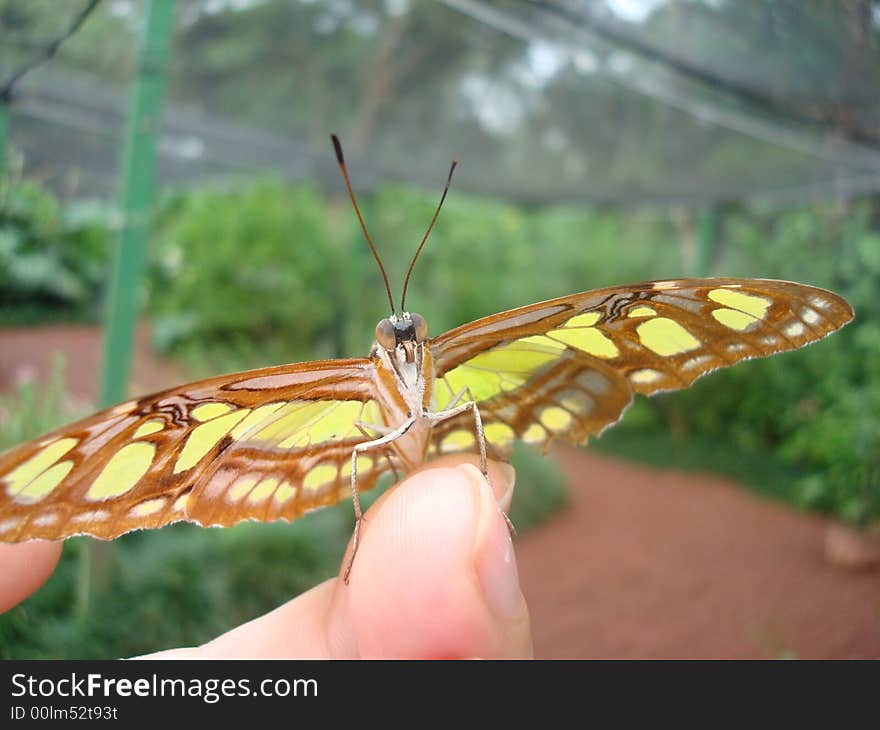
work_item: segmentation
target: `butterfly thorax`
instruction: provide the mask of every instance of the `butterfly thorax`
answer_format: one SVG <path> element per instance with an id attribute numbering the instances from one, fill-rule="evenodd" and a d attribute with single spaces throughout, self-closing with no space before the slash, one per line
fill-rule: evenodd
<path id="1" fill-rule="evenodd" d="M 427 328 L 424 319 L 418 315 L 405 313 L 400 317 L 393 316 L 380 322 L 376 329 L 377 340 L 370 354 L 376 365 L 376 393 L 378 403 L 385 419 L 385 426 L 395 428 L 414 418 L 414 423 L 407 433 L 393 443 L 393 448 L 409 470 L 422 462 L 427 449 L 431 426 L 424 415 L 430 410 L 433 392 L 434 372 L 433 358 L 426 337 Z"/>

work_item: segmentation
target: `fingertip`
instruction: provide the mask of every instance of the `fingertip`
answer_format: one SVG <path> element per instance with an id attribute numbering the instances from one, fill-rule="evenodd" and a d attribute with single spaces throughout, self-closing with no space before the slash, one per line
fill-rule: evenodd
<path id="1" fill-rule="evenodd" d="M 519 636 L 516 649 L 512 648 L 508 628 L 514 622 L 520 635 L 523 621 L 528 628 L 527 610 L 521 596 L 506 523 L 499 509 L 497 493 L 507 500 L 512 489 L 512 472 L 490 466 L 490 477 L 496 485 L 494 491 L 473 465 L 455 469 L 468 459 L 450 460 L 415 473 L 378 501 L 368 514 L 348 586 L 348 609 L 362 656 L 422 657 L 426 658 L 528 655 Z M 499 559 L 507 571 L 491 586 L 505 602 L 515 592 L 516 610 L 497 611 L 483 586 L 483 564 L 490 564 Z M 498 551 L 494 526 L 503 530 L 507 545 Z"/>
<path id="2" fill-rule="evenodd" d="M 63 543 L 58 541 L 32 540 L 24 543 L 8 544 L 0 544 L 0 614 L 16 605 L 37 590 L 49 577 L 54 570 L 60 558 Z"/>

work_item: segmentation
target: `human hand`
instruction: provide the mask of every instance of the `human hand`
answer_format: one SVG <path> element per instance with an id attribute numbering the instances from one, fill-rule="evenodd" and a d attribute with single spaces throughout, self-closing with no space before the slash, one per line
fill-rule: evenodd
<path id="1" fill-rule="evenodd" d="M 339 574 L 267 614 L 235 628 L 202 646 L 164 651 L 143 658 L 348 658 L 365 657 L 426 658 L 529 658 L 532 654 L 529 614 L 519 586 L 512 544 L 501 510 L 508 511 L 515 477 L 507 465 L 489 462 L 491 489 L 477 468 L 475 456 L 451 456 L 438 459 L 385 492 L 367 512 L 349 584 L 344 585 Z M 16 545 L 0 545 L 0 610 L 5 610 L 30 594 L 49 576 L 61 552 L 59 543 L 33 542 Z"/>

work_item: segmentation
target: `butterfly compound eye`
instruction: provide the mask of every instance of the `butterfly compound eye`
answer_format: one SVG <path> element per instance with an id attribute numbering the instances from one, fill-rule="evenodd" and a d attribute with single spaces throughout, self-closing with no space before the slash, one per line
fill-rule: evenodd
<path id="1" fill-rule="evenodd" d="M 410 314 L 417 342 L 421 342 L 427 338 L 428 330 L 427 323 L 424 317 L 415 313 Z"/>
<path id="2" fill-rule="evenodd" d="M 385 318 L 380 321 L 376 326 L 375 335 L 377 341 L 381 346 L 387 350 L 393 350 L 396 346 L 396 339 L 394 327 L 392 323 L 389 319 Z"/>

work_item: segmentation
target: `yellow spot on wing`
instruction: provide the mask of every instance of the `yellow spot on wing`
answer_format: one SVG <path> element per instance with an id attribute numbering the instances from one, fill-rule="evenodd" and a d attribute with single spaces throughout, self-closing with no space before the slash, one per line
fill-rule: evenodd
<path id="1" fill-rule="evenodd" d="M 471 447 L 475 442 L 475 438 L 473 433 L 462 429 L 458 429 L 451 432 L 443 438 L 441 445 L 443 449 L 463 449 Z"/>
<path id="2" fill-rule="evenodd" d="M 63 480 L 71 470 L 75 464 L 71 461 L 65 461 L 54 465 L 33 480 L 16 495 L 16 501 L 37 501 L 43 498 L 53 491 Z"/>
<path id="3" fill-rule="evenodd" d="M 194 419 L 203 422 L 211 420 L 232 410 L 233 406 L 227 403 L 216 402 L 204 403 L 197 406 L 192 410 L 191 415 Z"/>
<path id="4" fill-rule="evenodd" d="M 642 305 L 633 308 L 629 310 L 627 316 L 630 318 L 647 317 L 656 315 L 656 311 L 652 308 L 646 305 Z"/>
<path id="5" fill-rule="evenodd" d="M 530 375 L 546 364 L 558 359 L 562 346 L 542 336 L 534 336 L 515 341 L 478 355 L 446 373 L 444 377 L 451 394 L 457 394 L 467 389 L 476 401 L 488 400 L 503 391 L 513 390 L 522 385 Z"/>
<path id="6" fill-rule="evenodd" d="M 542 348 L 549 348 L 554 351 L 560 351 L 564 349 L 564 345 L 543 335 L 537 335 L 519 339 L 517 342 Z"/>
<path id="7" fill-rule="evenodd" d="M 125 446 L 113 456 L 93 483 L 86 494 L 86 498 L 92 500 L 100 500 L 121 495 L 132 489 L 148 470 L 153 460 L 155 453 L 155 446 L 148 442 L 135 442 Z"/>
<path id="8" fill-rule="evenodd" d="M 587 328 L 571 329 L 565 328 L 552 331 L 548 334 L 552 337 L 594 356 L 602 358 L 613 358 L 619 356 L 619 350 L 612 340 L 602 332 L 593 328 Z"/>
<path id="9" fill-rule="evenodd" d="M 700 344 L 698 340 L 679 323 L 671 319 L 663 317 L 658 317 L 641 323 L 636 329 L 642 343 L 645 347 L 662 356 L 668 356 L 680 354 L 698 348 Z"/>
<path id="10" fill-rule="evenodd" d="M 587 312 L 574 317 L 569 320 L 565 323 L 565 327 L 591 327 L 598 323 L 601 318 L 601 314 L 598 312 Z"/>
<path id="11" fill-rule="evenodd" d="M 507 345 L 478 355 L 465 363 L 465 366 L 475 367 L 493 371 L 518 372 L 530 373 L 544 364 L 557 358 L 556 353 L 542 352 L 531 349 L 517 347 L 517 342 L 515 341 Z"/>
<path id="12" fill-rule="evenodd" d="M 729 289 L 722 288 L 711 290 L 708 294 L 708 298 L 716 302 L 748 314 L 758 319 L 763 319 L 772 301 L 763 297 L 747 294 Z"/>
<path id="13" fill-rule="evenodd" d="M 76 446 L 78 440 L 74 438 L 65 438 L 53 442 L 47 445 L 40 451 L 8 474 L 5 478 L 8 484 L 8 492 L 12 495 L 17 494 L 31 481 L 51 466 L 59 459 Z"/>
<path id="14" fill-rule="evenodd" d="M 283 448 L 288 448 L 306 442 L 308 434 L 304 429 L 329 410 L 337 401 L 296 401 L 285 406 L 270 417 L 269 423 L 247 439 L 272 444 L 283 441 Z"/>
<path id="15" fill-rule="evenodd" d="M 261 481 L 250 493 L 247 498 L 247 501 L 253 503 L 261 502 L 274 492 L 278 485 L 279 480 L 275 478 L 266 478 Z"/>
<path id="16" fill-rule="evenodd" d="M 173 472 L 176 474 L 191 468 L 196 464 L 235 426 L 248 415 L 250 409 L 241 409 L 223 416 L 217 417 L 198 426 L 190 433 L 174 467 Z"/>
<path id="17" fill-rule="evenodd" d="M 742 332 L 748 329 L 753 325 L 760 321 L 754 317 L 738 310 L 723 308 L 712 310 L 712 316 L 723 325 L 731 329 Z"/>
<path id="18" fill-rule="evenodd" d="M 488 400 L 502 390 L 502 384 L 499 376 L 496 372 L 492 372 L 469 368 L 464 364 L 447 373 L 444 377 L 450 389 L 456 394 L 466 388 L 470 391 L 476 401 Z"/>
<path id="19" fill-rule="evenodd" d="M 356 430 L 355 422 L 360 419 L 363 405 L 360 401 L 332 401 L 322 404 L 325 408 L 323 413 L 316 413 L 310 424 L 303 427 L 308 434 L 310 443 L 315 444 L 331 439 L 341 439 L 346 437 Z M 297 434 L 279 444 L 279 448 L 286 448 L 290 445 L 295 445 Z"/>
<path id="20" fill-rule="evenodd" d="M 130 510 L 129 514 L 133 517 L 145 517 L 160 511 L 166 503 L 166 500 L 161 498 L 147 500 L 138 504 Z"/>
<path id="21" fill-rule="evenodd" d="M 505 423 L 496 422 L 488 424 L 484 427 L 484 434 L 487 441 L 494 444 L 502 444 L 507 443 L 513 440 L 515 436 L 513 429 Z"/>
<path id="22" fill-rule="evenodd" d="M 358 474 L 361 474 L 373 468 L 373 461 L 369 456 L 359 455 L 357 458 L 357 462 L 356 466 Z M 343 476 L 350 476 L 351 472 L 351 459 L 349 458 L 343 462 L 339 473 Z"/>
<path id="23" fill-rule="evenodd" d="M 133 435 L 133 439 L 137 439 L 163 430 L 164 426 L 164 422 L 160 419 L 151 419 L 140 425 Z"/>
<path id="24" fill-rule="evenodd" d="M 522 439 L 524 442 L 533 444 L 542 443 L 546 440 L 547 434 L 544 428 L 538 424 L 531 424 L 523 434 Z"/>
<path id="25" fill-rule="evenodd" d="M 235 484 L 229 489 L 228 496 L 231 501 L 237 501 L 250 492 L 257 483 L 257 479 L 253 477 L 244 477 L 235 482 Z"/>
<path id="26" fill-rule="evenodd" d="M 359 419 L 363 424 L 370 425 L 385 425 L 378 404 L 374 401 L 371 400 L 363 404 L 362 412 Z"/>
<path id="27" fill-rule="evenodd" d="M 311 469 L 305 477 L 303 484 L 304 488 L 309 489 L 316 489 L 328 483 L 336 480 L 338 473 L 336 467 L 326 464 L 322 464 Z"/>
<path id="28" fill-rule="evenodd" d="M 663 377 L 663 373 L 653 369 L 641 369 L 632 372 L 629 376 L 634 383 L 641 384 L 649 384 L 655 382 Z"/>
<path id="29" fill-rule="evenodd" d="M 274 496 L 276 501 L 282 504 L 292 498 L 296 494 L 297 490 L 289 482 L 285 481 L 280 484 L 280 485 L 275 492 Z"/>
<path id="30" fill-rule="evenodd" d="M 540 418 L 541 423 L 549 429 L 556 431 L 566 428 L 571 422 L 572 418 L 571 414 L 562 408 L 554 406 L 545 408 L 541 413 Z"/>
<path id="31" fill-rule="evenodd" d="M 250 436 L 249 432 L 271 416 L 285 405 L 283 402 L 269 404 L 259 407 L 254 410 L 230 431 L 230 436 L 234 439 L 246 438 Z"/>

